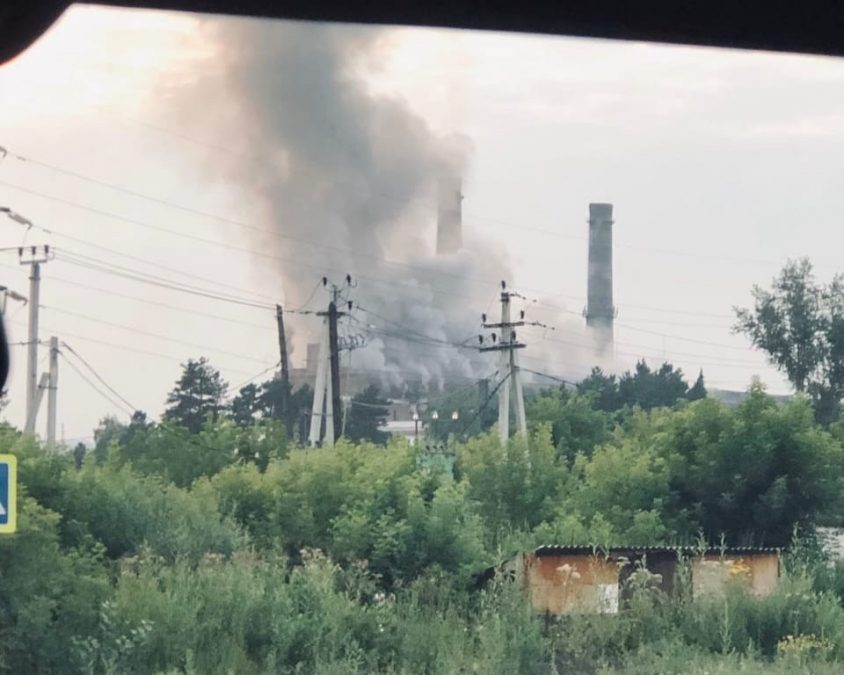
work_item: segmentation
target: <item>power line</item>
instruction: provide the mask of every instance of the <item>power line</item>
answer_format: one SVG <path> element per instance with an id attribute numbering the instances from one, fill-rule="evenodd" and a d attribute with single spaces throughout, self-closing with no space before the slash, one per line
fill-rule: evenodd
<path id="1" fill-rule="evenodd" d="M 265 361 L 248 356 L 242 354 L 187 341 L 121 324 L 96 317 L 72 311 L 45 305 L 40 305 L 43 309 L 106 325 L 138 334 L 167 341 L 197 349 L 218 353 L 235 358 L 261 363 L 265 363 Z"/>
<path id="2" fill-rule="evenodd" d="M 554 381 L 572 386 L 576 386 L 576 383 L 561 377 L 556 376 L 523 367 L 520 367 L 520 369 L 526 372 L 539 376 L 547 378 Z"/>
<path id="3" fill-rule="evenodd" d="M 123 222 L 164 232 L 176 236 L 189 239 L 216 246 L 286 263 L 295 267 L 301 267 L 325 273 L 327 268 L 306 263 L 301 260 L 283 257 L 198 236 L 126 217 L 121 215 L 43 193 L 11 183 L 0 181 L 0 185 L 4 185 L 20 191 Z M 376 255 L 293 237 L 236 221 L 231 222 L 274 235 L 293 239 L 316 247 L 329 249 L 355 256 L 373 258 L 387 264 L 413 268 L 438 277 L 448 276 L 471 281 L 485 286 L 498 283 L 490 279 L 483 279 L 387 259 Z M 624 303 L 620 306 L 652 311 L 722 318 L 734 318 L 728 315 Z M 387 280 L 376 277 L 359 275 L 361 279 L 389 286 L 407 286 L 414 289 L 419 287 L 410 284 Z M 526 290 L 551 296 L 583 301 L 583 297 L 551 292 L 542 289 L 525 287 Z M 441 295 L 461 297 L 469 297 L 431 286 L 427 287 L 430 292 Z M 65 237 L 73 238 L 69 236 L 37 225 L 45 232 Z M 534 301 L 559 310 L 562 308 L 544 302 Z M 76 240 L 92 246 L 97 246 L 77 238 Z M 209 214 L 205 214 L 223 221 L 228 220 Z M 562 309 L 562 311 L 578 315 L 570 310 Z M 146 264 L 155 264 L 145 260 Z"/>
<path id="4" fill-rule="evenodd" d="M 275 329 L 271 326 L 229 317 L 225 315 L 199 311 L 145 298 L 121 293 L 110 289 L 91 285 L 60 277 L 50 275 L 49 280 L 67 284 L 120 298 L 174 310 L 182 313 L 229 322 L 247 327 L 275 333 Z"/>
<path id="5" fill-rule="evenodd" d="M 746 347 L 738 347 L 734 345 L 729 345 L 722 343 L 718 343 L 675 335 L 662 333 L 661 332 L 638 328 L 622 323 L 615 322 L 615 325 L 630 330 L 662 337 L 669 338 L 692 343 L 717 347 L 721 349 L 727 349 L 746 352 L 751 350 Z"/>
<path id="6" fill-rule="evenodd" d="M 129 352 L 150 356 L 176 363 L 182 363 L 183 359 L 179 357 L 158 352 L 134 347 L 74 333 L 63 330 L 59 331 L 54 328 L 46 326 L 42 326 L 43 329 L 54 334 L 58 334 L 80 340 Z M 234 368 L 222 368 L 228 373 L 234 373 L 240 375 L 249 375 L 249 372 Z M 25 326 L 25 324 L 15 321 L 9 322 L 18 326 Z"/>
<path id="7" fill-rule="evenodd" d="M 509 369 L 508 371 L 497 384 L 482 403 L 474 416 L 470 419 L 469 423 L 463 426 L 459 435 L 462 436 L 467 432 L 484 411 L 489 403 L 496 394 L 500 388 L 505 383 L 512 373 Z"/>
<path id="8" fill-rule="evenodd" d="M 232 293 L 218 291 L 163 276 L 158 274 L 112 262 L 65 248 L 54 247 L 54 252 L 58 252 L 58 257 L 62 258 L 69 262 L 78 263 L 84 263 L 88 265 L 104 268 L 110 271 L 118 271 L 188 289 L 200 291 L 218 297 L 229 299 L 242 300 L 250 302 L 254 301 L 251 294 L 239 295 Z M 269 301 L 266 306 L 270 305 Z"/>
<path id="9" fill-rule="evenodd" d="M 137 406 L 135 406 L 124 397 L 105 381 L 87 360 L 86 360 L 66 342 L 63 341 L 61 345 L 77 358 L 100 382 L 104 386 L 116 397 L 133 411 L 139 410 Z"/>
<path id="10" fill-rule="evenodd" d="M 298 259 L 287 258 L 256 250 L 251 247 L 242 247 L 231 244 L 124 216 L 123 215 L 45 193 L 1 180 L 0 185 L 77 209 L 122 222 L 210 245 L 243 252 L 260 257 L 318 270 L 324 269 L 317 266 L 307 264 Z M 420 271 L 427 274 L 470 280 L 486 285 L 498 282 L 488 279 L 478 279 L 470 276 L 393 260 L 374 254 L 321 242 L 316 242 L 226 218 L 187 209 L 198 214 L 275 237 L 290 240 L 320 249 L 329 250 L 348 256 L 378 260 L 382 263 Z M 374 282 L 375 278 L 361 277 Z"/>
<path id="11" fill-rule="evenodd" d="M 350 405 L 375 409 L 385 410 L 390 408 L 390 404 L 373 404 L 356 400 L 352 396 L 349 400 Z"/>
<path id="12" fill-rule="evenodd" d="M 393 324 L 410 333 L 414 333 L 426 342 L 419 341 L 420 344 L 427 344 L 443 346 L 449 346 L 460 349 L 469 347 L 463 343 L 454 343 L 431 336 L 423 334 L 408 328 L 397 322 L 389 319 L 373 311 L 358 305 L 358 308 L 382 320 Z M 631 330 L 645 333 L 692 343 L 739 351 L 748 351 L 747 349 L 722 343 L 718 343 L 679 336 L 660 332 L 637 328 L 626 324 L 618 324 L 619 326 L 627 328 Z M 246 304 L 249 306 L 259 306 L 254 303 L 233 298 L 229 298 L 222 296 L 213 296 L 217 299 L 238 304 Z M 400 339 L 404 338 L 411 342 L 411 338 L 400 334 L 381 331 L 383 335 Z M 549 303 L 542 303 L 564 312 L 577 314 L 563 308 L 554 306 Z M 636 343 L 625 343 L 620 341 L 616 341 L 617 344 L 626 344 L 635 348 L 643 346 Z M 680 352 L 674 352 L 678 355 L 683 355 L 697 357 L 709 355 L 693 354 L 684 354 Z M 159 285 L 159 282 L 151 280 L 135 279 L 136 280 Z M 195 291 L 189 287 L 188 289 L 173 289 L 176 290 L 183 290 L 190 293 L 199 293 L 199 291 Z M 101 271 L 109 273 L 117 273 L 102 267 Z M 301 310 L 288 310 L 292 313 L 306 313 Z M 129 269 L 119 265 L 117 269 Z M 83 262 L 73 263 L 86 266 Z M 207 298 L 212 296 L 201 293 Z M 89 265 L 98 265 L 93 262 Z M 170 288 L 169 283 L 165 287 Z M 117 276 L 123 276 L 122 273 Z M 260 306 L 262 309 L 266 307 Z M 349 318 L 354 320 L 354 317 Z M 191 310 L 184 310 L 189 312 Z"/>
<path id="13" fill-rule="evenodd" d="M 12 156 L 17 160 L 38 166 L 133 197 L 183 212 L 276 237 L 360 257 L 373 258 L 385 263 L 427 271 L 432 271 L 426 268 L 401 261 L 392 261 L 381 256 L 304 238 L 282 233 L 277 230 L 260 227 L 235 219 L 181 204 L 144 193 L 51 164 L 13 153 Z M 31 190 L 31 193 L 46 199 L 61 199 Z M 16 189 L 27 190 L 23 186 L 7 183 L 0 183 Z M 442 271 L 439 273 L 460 278 L 466 276 Z M 67 203 L 78 208 L 88 208 L 83 205 Z M 124 218 L 120 218 L 129 222 L 134 222 Z M 105 211 L 99 213 L 105 216 Z M 153 227 L 150 223 L 146 226 Z"/>
<path id="14" fill-rule="evenodd" d="M 227 294 L 218 293 L 180 282 L 169 280 L 147 273 L 111 263 L 104 262 L 62 249 L 58 253 L 57 259 L 78 266 L 173 290 L 190 294 L 240 305 L 262 309 L 274 309 L 274 305 L 267 303 L 259 303 L 249 299 Z"/>
<path id="15" fill-rule="evenodd" d="M 280 365 L 280 361 L 264 369 L 232 388 L 232 390 L 238 392 L 245 386 L 249 384 L 266 373 L 273 370 L 277 369 Z"/>
<path id="16" fill-rule="evenodd" d="M 410 335 L 395 332 L 381 331 L 375 330 L 375 331 L 392 338 L 432 346 L 471 349 L 467 345 L 460 343 L 454 343 L 450 342 L 414 331 L 410 330 Z M 721 367 L 731 364 L 735 364 L 748 365 L 754 368 L 758 368 L 759 366 L 746 361 L 740 361 L 732 359 L 722 359 L 717 363 L 709 362 L 699 364 L 708 366 Z M 680 340 L 689 340 L 696 343 L 715 346 L 720 348 L 727 347 L 734 349 L 740 350 L 740 348 L 724 345 L 720 343 L 712 343 L 705 341 L 687 339 L 680 336 L 672 335 L 671 336 L 656 332 L 651 333 Z M 709 355 L 672 351 L 672 357 L 711 358 L 713 355 Z M 542 339 L 586 348 L 590 348 L 590 345 L 583 343 L 543 337 Z M 380 318 L 403 328 L 402 325 L 368 309 L 358 306 L 362 310 L 370 313 Z M 621 352 L 616 352 L 621 355 L 625 355 L 639 358 L 649 356 L 645 353 Z M 649 358 L 664 359 L 670 358 L 667 354 L 663 355 L 657 355 L 651 354 Z M 645 346 L 634 343 L 623 343 L 636 348 Z M 223 350 L 199 346 L 199 348 L 205 349 L 209 349 L 223 353 Z M 173 340 L 173 338 L 167 338 L 163 336 L 152 334 L 153 337 Z M 137 329 L 133 329 L 125 326 L 117 326 L 119 327 L 137 331 Z M 113 273 L 106 268 L 102 268 L 104 272 Z M 93 320 L 99 320 L 92 317 L 81 317 Z M 226 301 L 231 301 L 227 298 L 220 298 Z M 244 358 L 238 354 L 237 358 Z M 148 281 L 143 279 L 137 279 L 141 281 Z M 235 354 L 228 352 L 229 356 Z M 68 312 L 68 310 L 56 310 Z M 189 346 L 198 346 L 192 344 Z M 413 335 L 415 333 L 418 338 Z"/>
<path id="17" fill-rule="evenodd" d="M 410 328 L 399 322 L 389 319 L 378 313 L 368 309 L 356 303 L 355 307 L 364 312 L 389 323 L 393 324 L 413 336 L 414 335 L 433 344 L 458 348 L 469 348 L 465 343 L 469 338 L 461 343 L 457 343 L 446 340 L 425 334 Z"/>
<path id="18" fill-rule="evenodd" d="M 294 237 L 239 221 L 235 219 L 177 203 L 49 163 L 11 152 L 10 155 L 16 160 L 43 168 L 129 196 L 194 215 L 215 220 L 239 227 L 250 229 L 320 247 L 330 248 L 365 256 L 369 255 L 301 238 Z M 721 261 L 741 265 L 753 264 L 758 265 L 780 264 L 781 260 L 750 258 L 684 251 L 616 242 L 617 247 L 660 254 L 670 256 Z M 473 221 L 483 221 L 501 224 L 513 229 L 532 231 L 548 236 L 572 240 L 587 241 L 587 236 L 521 224 L 515 225 L 510 221 L 499 218 L 468 213 L 464 220 Z M 143 125 L 163 133 L 171 134 L 193 143 L 198 143 L 221 151 L 234 152 L 215 145 L 211 145 L 155 126 Z M 403 203 L 418 201 L 418 198 L 396 197 L 380 190 L 381 198 Z M 395 264 L 408 265 L 397 261 Z"/>
<path id="19" fill-rule="evenodd" d="M 269 303 L 276 302 L 273 298 L 260 294 L 255 291 L 234 286 L 227 282 L 223 282 L 175 268 L 164 265 L 152 260 L 120 251 L 116 249 L 92 242 L 88 240 L 51 229 L 36 225 L 34 226 L 48 234 L 69 240 L 88 247 L 150 266 L 175 274 L 224 288 L 228 291 L 232 290 L 262 298 Z"/>
<path id="20" fill-rule="evenodd" d="M 63 359 L 80 377 L 84 381 L 96 392 L 113 406 L 122 412 L 127 413 L 131 416 L 134 410 L 127 410 L 123 405 L 112 398 L 98 387 L 69 359 L 61 352 L 59 352 Z"/>

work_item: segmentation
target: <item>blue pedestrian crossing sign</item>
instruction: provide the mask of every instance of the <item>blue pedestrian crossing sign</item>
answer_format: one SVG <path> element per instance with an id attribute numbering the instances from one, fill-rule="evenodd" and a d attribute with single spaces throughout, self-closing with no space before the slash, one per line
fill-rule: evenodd
<path id="1" fill-rule="evenodd" d="M 16 529 L 16 493 L 17 471 L 17 456 L 6 454 L 0 454 L 0 534 L 13 533 Z"/>

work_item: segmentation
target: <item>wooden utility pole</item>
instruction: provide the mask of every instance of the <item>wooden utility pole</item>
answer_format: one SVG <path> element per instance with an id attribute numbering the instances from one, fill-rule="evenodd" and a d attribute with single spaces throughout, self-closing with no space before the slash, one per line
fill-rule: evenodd
<path id="1" fill-rule="evenodd" d="M 281 305 L 277 304 L 276 311 L 280 356 L 280 375 L 282 387 L 282 403 L 281 418 L 286 426 L 291 424 L 289 403 L 290 389 L 289 369 L 288 354 L 283 315 L 283 309 Z"/>
<path id="2" fill-rule="evenodd" d="M 345 314 L 338 311 L 336 305 L 336 288 L 335 291 L 335 298 L 328 306 L 328 330 L 330 357 L 330 366 L 331 390 L 333 417 L 333 434 L 335 439 L 340 438 L 342 429 L 340 383 L 340 371 L 337 324 L 338 316 Z"/>

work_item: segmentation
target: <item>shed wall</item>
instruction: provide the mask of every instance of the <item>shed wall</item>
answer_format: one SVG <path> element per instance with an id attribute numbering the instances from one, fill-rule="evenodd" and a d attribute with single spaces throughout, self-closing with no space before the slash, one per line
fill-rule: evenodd
<path id="1" fill-rule="evenodd" d="M 530 554 L 525 555 L 524 576 L 533 608 L 538 612 L 557 614 L 580 612 L 616 613 L 618 609 L 619 568 L 616 563 L 601 556 L 567 555 L 548 555 L 538 556 Z"/>

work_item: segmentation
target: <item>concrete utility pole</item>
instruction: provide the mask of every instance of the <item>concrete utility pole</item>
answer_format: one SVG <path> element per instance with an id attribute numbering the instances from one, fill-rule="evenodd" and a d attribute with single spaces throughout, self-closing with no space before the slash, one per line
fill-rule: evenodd
<path id="1" fill-rule="evenodd" d="M 337 303 L 344 288 L 351 286 L 351 277 L 347 275 L 345 287 L 341 287 L 331 284 L 331 299 L 326 312 L 317 312 L 323 319 L 323 329 L 320 344 L 309 437 L 309 445 L 314 446 L 319 445 L 324 420 L 324 444 L 331 447 L 342 432 L 342 413 L 340 391 L 339 350 L 337 320 L 346 313 L 337 310 Z M 329 282 L 323 276 L 323 285 L 327 287 Z"/>
<path id="2" fill-rule="evenodd" d="M 56 443 L 57 396 L 58 376 L 58 359 L 59 353 L 58 338 L 54 336 L 50 338 L 50 350 L 48 392 L 47 417 L 47 439 L 48 447 L 54 448 Z"/>
<path id="3" fill-rule="evenodd" d="M 31 265 L 30 278 L 27 366 L 26 407 L 26 418 L 25 433 L 34 433 L 35 424 L 37 413 L 37 402 L 41 400 L 38 391 L 38 361 L 38 328 L 40 296 L 40 265 L 50 260 L 50 249 L 47 245 L 39 247 L 34 246 L 18 249 L 20 265 Z"/>
<path id="4" fill-rule="evenodd" d="M 321 436 L 321 429 L 326 402 L 330 405 L 332 399 L 331 394 L 327 390 L 330 386 L 330 382 L 327 378 L 328 362 L 328 330 L 326 317 L 323 321 L 323 327 L 319 347 L 319 353 L 317 365 L 312 412 L 310 421 L 309 444 L 313 447 L 318 446 Z M 333 446 L 333 434 L 327 434 L 326 443 Z M 330 424 L 326 424 L 326 431 L 333 428 L 333 419 Z M 326 416 L 326 421 L 332 418 L 331 411 Z"/>
<path id="5" fill-rule="evenodd" d="M 27 411 L 27 415 L 25 423 L 25 431 L 28 433 L 34 433 L 35 425 L 35 421 L 43 396 L 44 391 L 48 389 L 49 385 L 49 373 L 42 373 L 40 380 L 38 383 L 35 391 L 34 402 L 31 409 Z"/>
<path id="6" fill-rule="evenodd" d="M 511 321 L 511 298 L 514 294 L 506 290 L 506 283 L 502 281 L 501 304 L 501 319 L 499 323 L 482 323 L 485 328 L 501 329 L 501 337 L 497 344 L 491 346 L 479 348 L 481 352 L 495 351 L 499 352 L 499 376 L 502 378 L 498 386 L 499 410 L 498 427 L 502 444 L 509 440 L 509 430 L 511 383 L 516 415 L 517 433 L 526 437 L 527 431 L 523 392 L 517 350 L 526 347 L 526 344 L 517 342 L 514 328 L 526 325 L 522 317 L 517 321 Z"/>
<path id="7" fill-rule="evenodd" d="M 285 425 L 289 424 L 289 398 L 290 390 L 289 367 L 288 355 L 285 330 L 283 316 L 283 306 L 276 304 L 276 311 L 280 356 L 280 374 L 282 385 L 282 415 Z"/>

